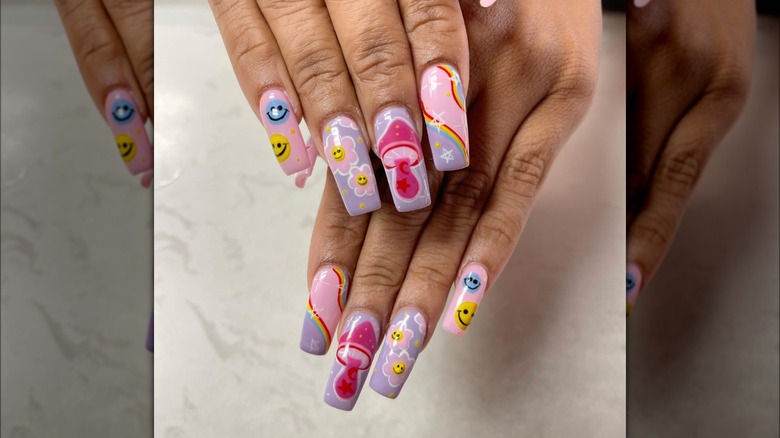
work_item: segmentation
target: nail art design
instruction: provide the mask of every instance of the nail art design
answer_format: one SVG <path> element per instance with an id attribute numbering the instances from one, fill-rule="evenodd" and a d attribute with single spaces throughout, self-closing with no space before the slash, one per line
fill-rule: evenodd
<path id="1" fill-rule="evenodd" d="M 153 169 L 153 149 L 144 125 L 144 121 L 138 111 L 138 107 L 128 89 L 118 88 L 111 91 L 107 96 L 104 109 L 106 119 L 115 137 L 115 141 L 120 155 L 131 174 L 136 175 Z"/>
<path id="2" fill-rule="evenodd" d="M 626 283 L 626 315 L 629 315 L 639 295 L 642 277 L 638 266 L 634 264 L 627 264 Z"/>
<path id="3" fill-rule="evenodd" d="M 456 292 L 451 301 L 448 310 L 444 316 L 443 329 L 455 335 L 460 336 L 468 329 L 476 313 L 487 286 L 488 277 L 485 268 L 476 263 L 471 263 L 462 270 L 459 284 L 456 284 L 456 288 L 461 288 Z"/>
<path id="4" fill-rule="evenodd" d="M 426 169 L 420 143 L 412 121 L 407 110 L 401 107 L 393 107 L 385 110 L 376 117 L 374 125 L 377 141 L 376 151 L 383 164 L 396 209 L 400 212 L 407 212 L 427 207 L 431 202 Z"/>
<path id="5" fill-rule="evenodd" d="M 354 406 L 367 376 L 377 345 L 377 340 L 379 336 L 379 326 L 375 318 L 366 312 L 354 312 L 346 322 L 339 343 L 336 356 L 326 388 L 324 400 L 327 404 L 342 410 L 351 410 Z"/>
<path id="6" fill-rule="evenodd" d="M 358 126 L 351 118 L 344 116 L 337 116 L 326 124 L 322 134 L 324 149 L 328 163 L 338 186 L 345 206 L 350 215 L 354 216 L 377 210 L 381 205 L 375 177 L 363 135 Z"/>
<path id="7" fill-rule="evenodd" d="M 318 355 L 324 355 L 328 350 L 334 333 L 342 314 L 346 301 L 349 288 L 349 280 L 342 269 L 331 266 L 327 266 L 320 269 L 314 276 L 310 290 L 307 310 L 304 320 L 300 343 L 300 348 L 307 353 Z"/>
<path id="8" fill-rule="evenodd" d="M 297 119 L 292 109 L 288 95 L 283 89 L 273 88 L 265 91 L 261 97 L 260 104 L 261 121 L 268 135 L 275 156 L 285 174 L 290 175 L 311 167 L 304 140 L 300 131 Z"/>
<path id="9" fill-rule="evenodd" d="M 430 66 L 423 74 L 420 94 L 421 98 L 421 106 L 425 120 L 435 168 L 441 171 L 450 171 L 462 169 L 469 166 L 469 151 L 468 128 L 463 84 L 458 73 L 452 66 L 445 64 Z"/>
<path id="10" fill-rule="evenodd" d="M 397 313 L 384 338 L 383 347 L 375 366 L 370 383 L 370 387 L 380 394 L 392 399 L 398 396 L 412 369 L 422 347 L 427 329 L 427 324 L 423 315 L 417 309 L 409 308 L 404 308 Z"/>

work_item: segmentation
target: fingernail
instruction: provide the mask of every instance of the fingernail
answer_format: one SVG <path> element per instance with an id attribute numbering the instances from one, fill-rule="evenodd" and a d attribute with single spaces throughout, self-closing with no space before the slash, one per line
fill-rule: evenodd
<path id="1" fill-rule="evenodd" d="M 346 322 L 340 338 L 335 360 L 327 383 L 324 400 L 329 405 L 342 410 L 352 410 L 357 400 L 370 368 L 377 345 L 379 333 L 379 325 L 373 316 L 364 312 L 354 312 Z"/>
<path id="2" fill-rule="evenodd" d="M 153 169 L 153 149 L 145 128 L 144 121 L 138 110 L 138 106 L 127 88 L 118 88 L 109 92 L 106 100 L 104 109 L 107 122 L 114 135 L 116 144 L 120 155 L 131 174 L 136 175 Z"/>
<path id="3" fill-rule="evenodd" d="M 328 351 L 332 338 L 342 314 L 349 288 L 349 280 L 342 269 L 332 266 L 327 266 L 320 269 L 314 276 L 310 290 L 307 310 L 304 320 L 300 343 L 300 348 L 307 353 L 318 355 L 323 355 Z"/>
<path id="4" fill-rule="evenodd" d="M 419 139 L 412 120 L 406 108 L 395 106 L 382 111 L 375 119 L 374 129 L 377 140 L 376 151 L 383 164 L 396 209 L 400 212 L 407 212 L 427 207 L 431 202 L 426 169 Z"/>
<path id="5" fill-rule="evenodd" d="M 447 64 L 439 64 L 429 67 L 423 74 L 420 94 L 422 108 L 426 124 L 428 136 L 434 163 L 437 170 L 444 171 L 452 171 L 462 169 L 469 165 L 469 152 L 468 131 L 463 83 L 454 67 Z"/>
<path id="6" fill-rule="evenodd" d="M 651 0 L 634 0 L 634 2 L 635 6 L 640 8 L 645 6 L 650 3 Z"/>
<path id="7" fill-rule="evenodd" d="M 261 97 L 259 106 L 262 123 L 269 137 L 273 152 L 282 169 L 286 175 L 292 175 L 311 166 L 299 125 L 287 93 L 279 88 L 273 88 L 265 91 Z"/>
<path id="8" fill-rule="evenodd" d="M 329 121 L 325 126 L 322 134 L 324 149 L 329 166 L 339 188 L 343 202 L 349 214 L 354 216 L 377 210 L 381 205 L 373 169 L 365 142 L 365 138 L 355 121 L 346 116 L 337 116 Z"/>
<path id="9" fill-rule="evenodd" d="M 635 264 L 632 263 L 627 265 L 626 282 L 626 315 L 629 315 L 639 295 L 641 286 L 642 276 L 639 267 Z"/>
<path id="10" fill-rule="evenodd" d="M 370 382 L 370 387 L 380 394 L 392 399 L 397 397 L 411 372 L 417 358 L 422 347 L 427 329 L 427 323 L 422 313 L 415 308 L 404 308 L 397 313 L 390 326 L 384 338 L 382 350 L 376 362 Z"/>
<path id="11" fill-rule="evenodd" d="M 491 6 L 492 5 L 497 1 L 495 0 L 481 0 L 480 2 L 481 6 L 486 7 L 486 8 Z"/>
<path id="12" fill-rule="evenodd" d="M 461 336 L 468 328 L 472 322 L 487 286 L 488 277 L 485 268 L 476 263 L 471 263 L 462 270 L 457 284 L 455 285 L 456 291 L 444 316 L 443 329 L 457 336 Z"/>

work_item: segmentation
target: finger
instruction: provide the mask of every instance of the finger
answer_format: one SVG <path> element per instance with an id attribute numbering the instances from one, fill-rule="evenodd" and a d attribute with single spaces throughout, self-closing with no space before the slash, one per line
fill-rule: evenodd
<path id="1" fill-rule="evenodd" d="M 290 175 L 303 171 L 314 165 L 310 161 L 299 125 L 302 116 L 300 102 L 273 34 L 254 0 L 210 0 L 210 4 L 239 83 L 247 99 L 261 121 L 269 137 L 273 153 L 284 173 Z"/>
<path id="2" fill-rule="evenodd" d="M 76 60 L 85 83 L 95 104 L 101 109 L 105 118 L 115 137 L 115 142 L 121 157 L 129 171 L 134 175 L 150 171 L 153 167 L 153 157 L 152 146 L 144 125 L 148 113 L 147 106 L 124 47 L 111 21 L 99 0 L 57 0 L 56 4 L 75 55 Z"/>
<path id="3" fill-rule="evenodd" d="M 511 129 L 498 130 L 485 130 L 485 135 L 480 137 L 475 149 L 481 151 L 480 160 L 475 160 L 467 172 L 458 172 L 447 174 L 435 207 L 419 239 L 401 287 L 395 301 L 390 325 L 382 339 L 383 348 L 379 354 L 370 382 L 370 388 L 389 398 L 397 398 L 433 331 L 428 329 L 429 323 L 438 320 L 457 271 L 461 257 L 489 195 L 504 152 L 514 133 Z M 472 108 L 472 118 L 476 126 L 487 126 L 487 108 L 506 103 L 503 99 L 491 99 L 489 95 L 477 102 Z M 507 116 L 504 120 L 493 118 L 492 122 L 509 126 L 517 126 L 517 117 Z M 507 119 L 515 119 L 514 125 Z"/>
<path id="4" fill-rule="evenodd" d="M 430 211 L 425 210 L 404 214 L 388 209 L 380 209 L 372 215 L 355 272 L 349 300 L 345 309 L 336 356 L 326 388 L 324 400 L 328 404 L 342 410 L 350 410 L 354 407 L 366 378 L 380 339 L 380 333 L 386 322 L 405 274 L 420 231 Z"/>
<path id="5" fill-rule="evenodd" d="M 323 194 L 314 227 L 309 254 L 308 277 L 311 284 L 306 315 L 304 320 L 300 343 L 301 350 L 311 354 L 324 355 L 328 350 L 345 306 L 349 290 L 349 279 L 356 266 L 368 223 L 369 216 L 352 217 L 341 207 L 338 194 L 339 190 L 333 178 L 327 178 Z"/>
<path id="6" fill-rule="evenodd" d="M 373 148 L 382 161 L 396 209 L 405 212 L 427 207 L 431 202 L 427 174 L 419 137 L 422 119 L 418 108 L 415 77 L 409 45 L 396 0 L 380 0 L 372 3 L 372 8 L 366 8 L 363 3 L 347 0 L 327 0 L 327 6 L 365 118 L 366 125 L 372 128 L 371 137 Z"/>
<path id="7" fill-rule="evenodd" d="M 368 150 L 369 141 L 354 89 L 324 2 L 317 0 L 302 2 L 292 2 L 285 0 L 257 0 L 275 36 L 306 114 L 307 122 L 313 132 L 320 132 L 321 136 L 315 136 L 316 144 L 327 161 L 336 181 L 345 207 L 351 215 L 364 214 L 378 209 L 381 205 L 375 177 Z"/>
<path id="8" fill-rule="evenodd" d="M 725 135 L 742 107 L 743 91 L 728 91 L 725 97 L 720 93 L 710 93 L 704 96 L 697 105 L 690 110 L 675 128 L 652 176 L 648 193 L 644 204 L 629 228 L 627 239 L 627 315 L 631 310 L 642 291 L 661 263 L 670 246 L 694 188 L 714 147 Z"/>
<path id="9" fill-rule="evenodd" d="M 154 106 L 154 98 L 153 61 L 154 57 L 153 46 L 153 1 L 149 0 L 126 1 L 122 0 L 104 0 L 105 7 L 121 39 L 139 86 L 144 95 L 145 101 L 149 103 L 148 108 L 149 117 L 153 120 Z"/>
<path id="10" fill-rule="evenodd" d="M 458 0 L 436 0 L 424 2 L 409 0 L 401 0 L 399 4 L 411 50 L 419 86 L 420 105 L 426 125 L 433 161 L 437 170 L 448 171 L 463 169 L 469 165 L 469 142 L 466 109 L 466 98 L 468 86 L 469 59 L 468 43 L 463 15 Z"/>
<path id="11" fill-rule="evenodd" d="M 456 290 L 443 316 L 442 329 L 460 337 L 470 327 L 484 295 L 490 285 L 501 273 L 512 254 L 550 167 L 558 151 L 580 122 L 590 101 L 594 86 L 591 81 L 576 87 L 582 90 L 576 98 L 569 93 L 554 94 L 542 101 L 525 120 L 513 140 L 500 166 L 490 197 L 469 241 L 460 264 L 460 273 L 455 282 Z M 582 77 L 596 77 L 587 74 Z"/>

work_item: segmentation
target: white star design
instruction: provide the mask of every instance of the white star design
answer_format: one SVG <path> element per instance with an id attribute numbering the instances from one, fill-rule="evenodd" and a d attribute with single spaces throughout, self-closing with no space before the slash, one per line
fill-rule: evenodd
<path id="1" fill-rule="evenodd" d="M 433 115 L 433 117 L 430 123 L 431 124 L 437 127 L 437 132 L 441 132 L 441 127 L 444 123 L 443 124 L 442 118 L 445 114 L 446 113 L 442 112 L 438 114 L 436 112 L 432 111 Z"/>
<path id="2" fill-rule="evenodd" d="M 310 349 L 315 350 L 319 349 L 320 347 L 320 343 L 318 340 L 314 339 L 313 338 L 310 342 Z"/>
<path id="3" fill-rule="evenodd" d="M 448 163 L 450 162 L 448 161 L 454 160 L 453 154 L 452 153 L 453 151 L 449 149 L 443 148 L 443 153 L 439 156 L 443 159 Z"/>
<path id="4" fill-rule="evenodd" d="M 428 84 L 423 87 L 423 90 L 427 88 L 429 92 L 429 96 L 431 96 L 432 97 L 435 90 L 440 84 L 438 81 L 438 76 L 434 74 L 430 76 L 429 75 Z"/>

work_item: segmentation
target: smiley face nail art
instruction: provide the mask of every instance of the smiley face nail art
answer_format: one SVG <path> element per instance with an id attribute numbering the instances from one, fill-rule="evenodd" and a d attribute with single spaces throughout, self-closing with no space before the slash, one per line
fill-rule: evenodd
<path id="1" fill-rule="evenodd" d="M 628 316 L 635 304 L 640 292 L 642 277 L 641 272 L 638 266 L 634 264 L 628 264 L 626 271 L 626 315 Z"/>
<path id="2" fill-rule="evenodd" d="M 108 92 L 104 106 L 105 118 L 114 136 L 114 141 L 120 156 L 131 174 L 135 175 L 149 171 L 153 169 L 153 148 L 146 131 L 145 121 L 138 111 L 138 107 L 128 89 L 118 88 Z"/>
<path id="3" fill-rule="evenodd" d="M 349 214 L 354 216 L 371 212 L 380 208 L 381 204 L 376 184 L 376 180 L 371 163 L 365 138 L 356 122 L 348 116 L 337 116 L 326 123 L 323 129 L 322 135 L 324 151 L 330 169 L 339 189 L 345 207 Z"/>
<path id="4" fill-rule="evenodd" d="M 384 338 L 382 349 L 376 361 L 369 386 L 380 394 L 392 399 L 397 397 L 410 374 L 422 348 L 427 330 L 427 321 L 421 312 L 414 308 L 402 308 L 395 314 Z"/>
<path id="5" fill-rule="evenodd" d="M 487 273 L 484 267 L 476 263 L 469 263 L 461 272 L 460 280 L 456 284 L 456 291 L 443 318 L 442 328 L 447 331 L 457 336 L 462 335 L 471 325 L 478 311 L 480 303 L 484 295 L 487 285 Z"/>
<path id="6" fill-rule="evenodd" d="M 420 89 L 421 107 L 424 116 L 434 164 L 437 170 L 444 171 L 450 171 L 462 169 L 469 165 L 469 138 L 466 111 L 464 86 L 457 71 L 453 66 L 446 64 L 437 64 L 426 69 L 422 76 Z"/>
<path id="7" fill-rule="evenodd" d="M 269 137 L 273 153 L 285 174 L 291 175 L 309 168 L 312 166 L 307 150 L 288 96 L 284 90 L 277 88 L 267 89 L 262 95 L 259 105 L 259 110 L 261 121 Z"/>

